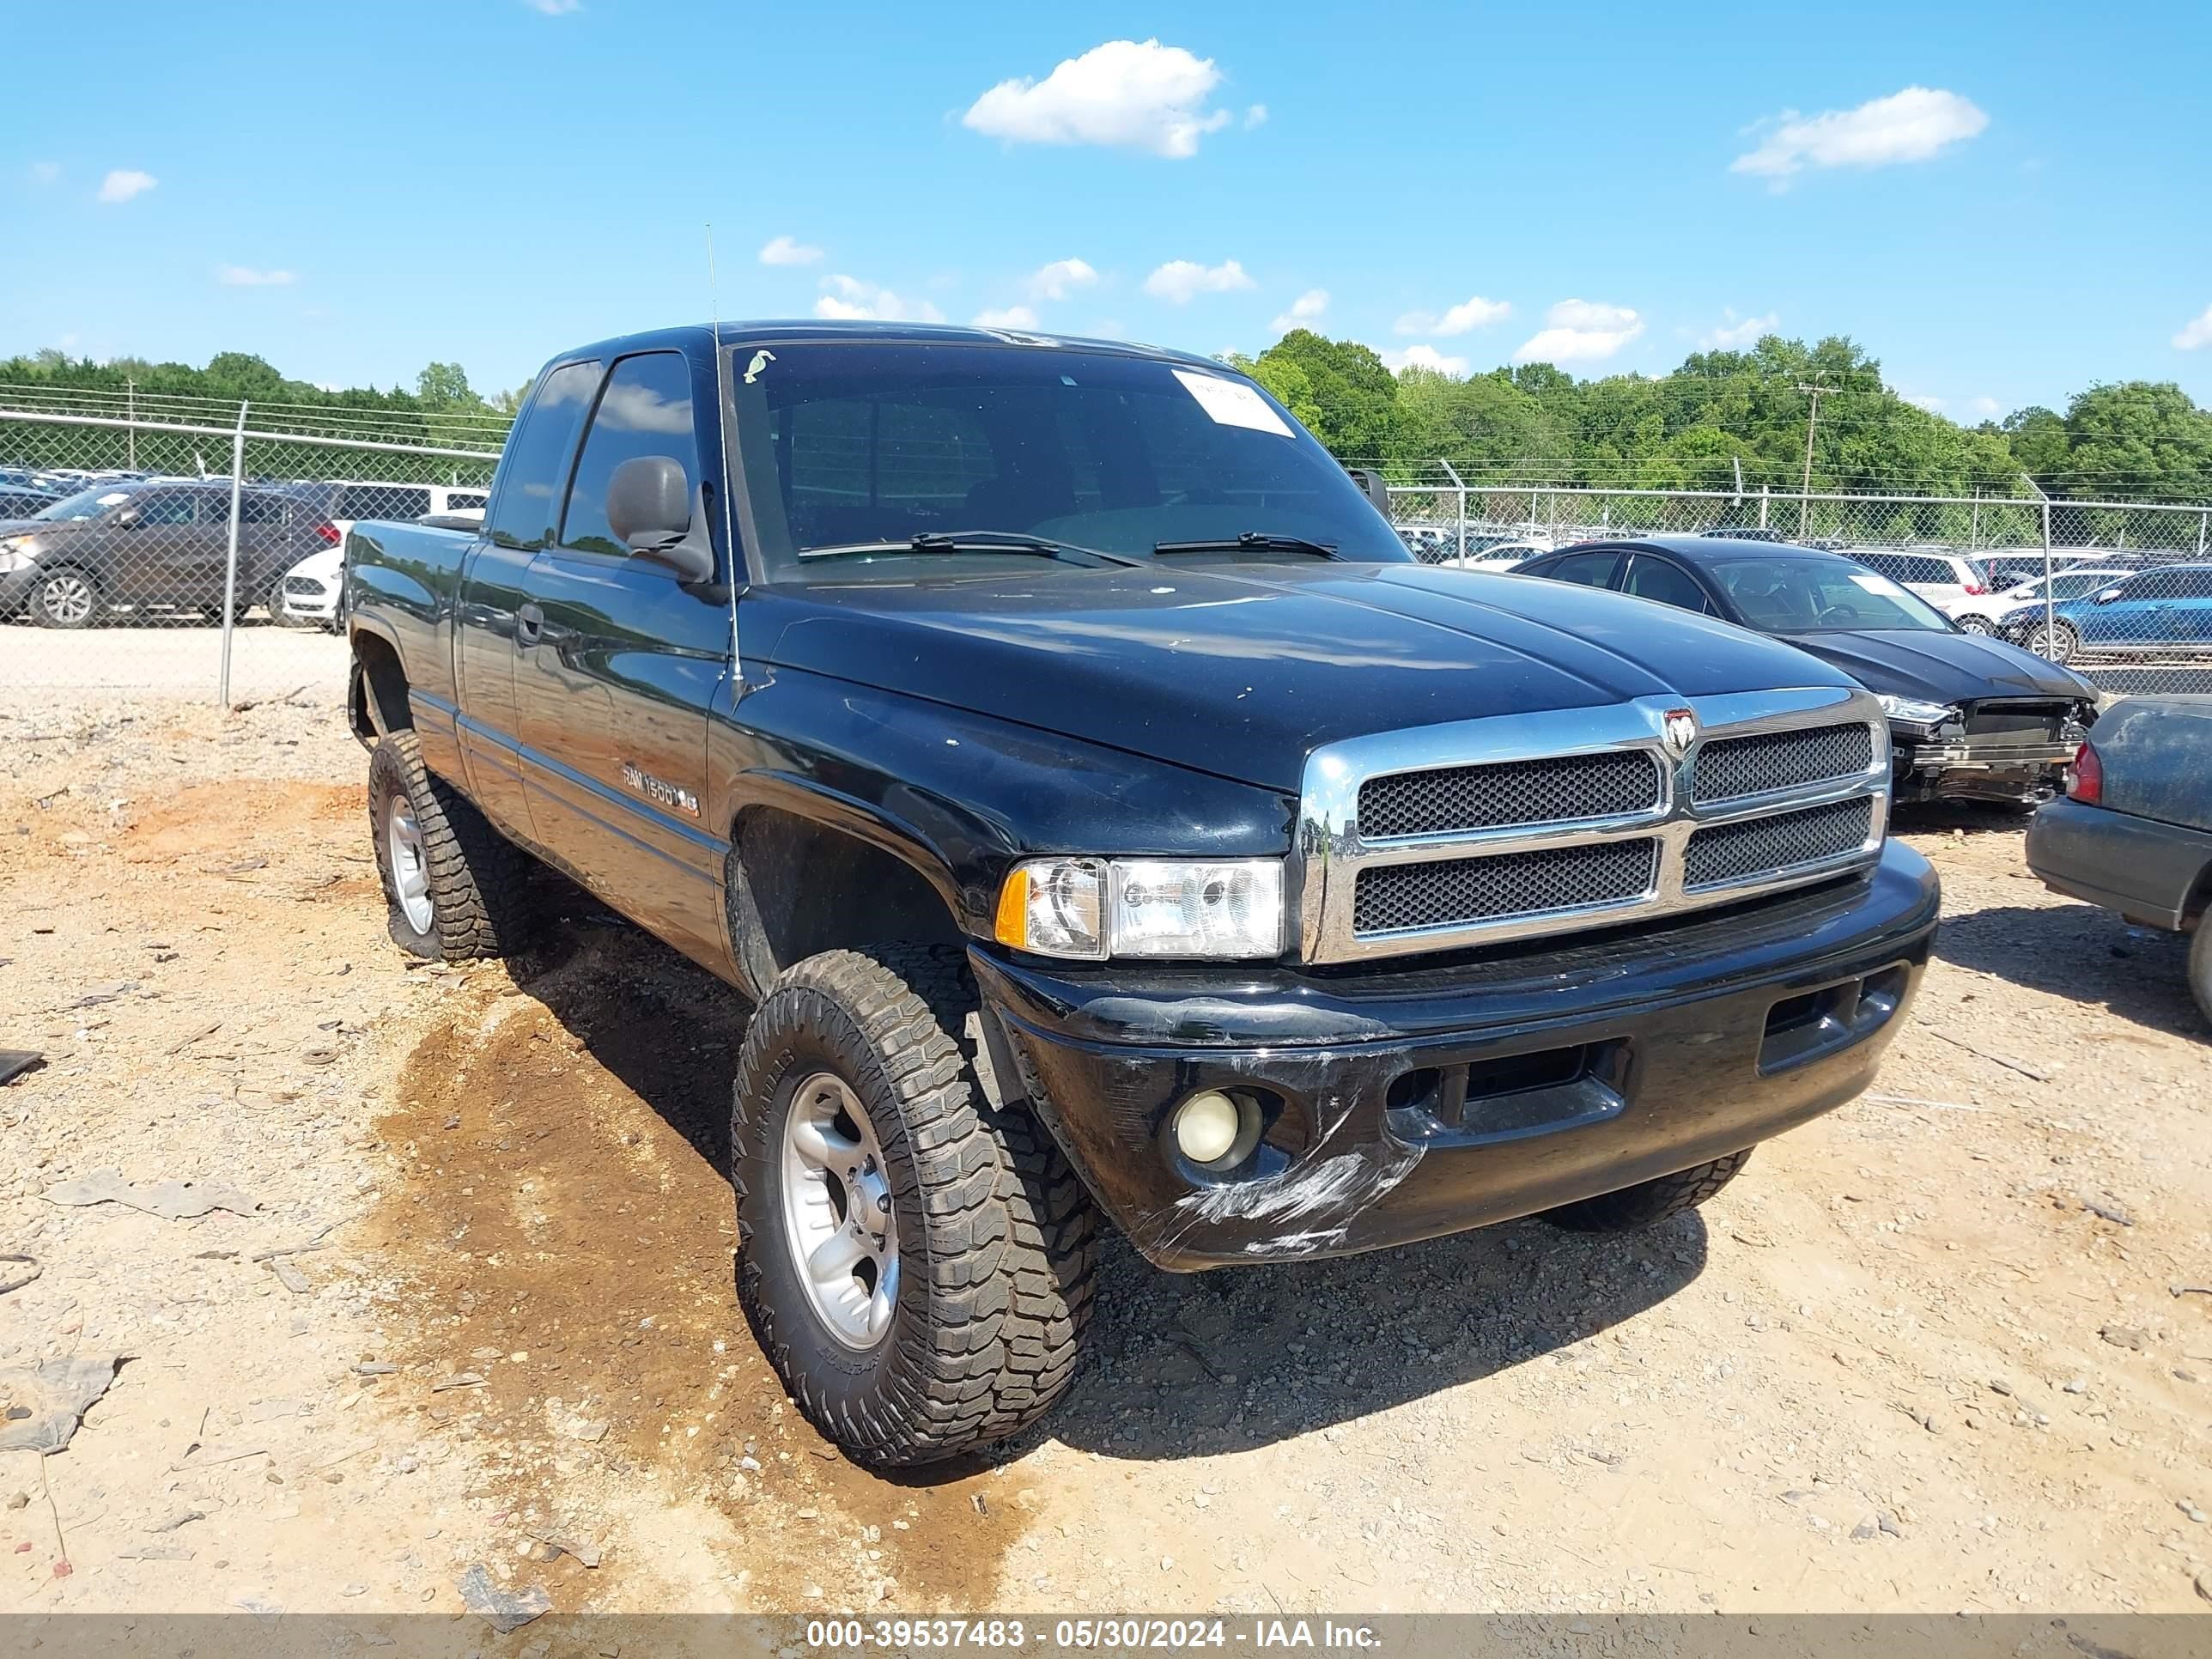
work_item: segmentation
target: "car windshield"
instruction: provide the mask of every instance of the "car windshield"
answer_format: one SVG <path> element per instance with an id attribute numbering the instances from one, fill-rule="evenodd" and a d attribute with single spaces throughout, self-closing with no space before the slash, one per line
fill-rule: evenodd
<path id="1" fill-rule="evenodd" d="M 1149 561 L 1160 544 L 1228 543 L 1220 557 L 1296 562 L 1318 546 L 1343 560 L 1407 564 L 1412 556 L 1341 466 L 1251 382 L 1230 372 L 1110 352 L 991 343 L 846 340 L 736 348 L 728 362 L 744 495 L 769 579 L 908 580 L 924 574 L 996 568 L 1030 552 L 1042 571 L 1049 554 L 965 538 L 1025 538 Z"/>
<path id="2" fill-rule="evenodd" d="M 1786 633 L 1862 630 L 1951 631 L 1951 624 L 1938 611 L 1890 579 L 1844 560 L 1768 558 L 1716 561 L 1711 570 L 1747 625 L 1765 631 Z"/>
<path id="3" fill-rule="evenodd" d="M 33 516 L 42 520 L 70 520 L 97 518 L 130 499 L 130 491 L 117 488 L 112 483 L 93 487 L 52 503 Z"/>

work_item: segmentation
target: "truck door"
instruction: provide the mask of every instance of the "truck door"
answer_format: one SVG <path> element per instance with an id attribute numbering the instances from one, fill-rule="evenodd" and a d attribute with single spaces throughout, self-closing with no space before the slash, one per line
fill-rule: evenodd
<path id="1" fill-rule="evenodd" d="M 718 584 L 687 587 L 666 565 L 635 555 L 613 535 L 605 512 L 608 480 L 622 462 L 649 455 L 676 459 L 695 493 L 703 477 L 694 407 L 694 366 L 683 353 L 662 350 L 628 356 L 612 364 L 586 429 L 556 538 L 532 562 L 524 581 L 542 620 L 520 647 L 517 681 L 524 775 L 532 819 L 549 855 L 604 899 L 672 942 L 713 958 L 722 951 L 719 884 L 726 842 L 702 817 L 708 796 L 706 756 L 708 710 L 729 675 L 732 651 L 729 590 Z M 712 398 L 711 378 L 698 396 Z"/>
<path id="2" fill-rule="evenodd" d="M 471 794 L 495 823 L 520 841 L 538 844 L 523 787 L 515 684 L 518 648 L 535 630 L 537 613 L 523 587 L 526 572 L 552 537 L 578 434 L 599 377 L 600 364 L 589 361 L 562 365 L 544 374 L 507 441 L 486 515 L 485 531 L 464 562 L 455 614 L 454 654 L 459 742 Z"/>

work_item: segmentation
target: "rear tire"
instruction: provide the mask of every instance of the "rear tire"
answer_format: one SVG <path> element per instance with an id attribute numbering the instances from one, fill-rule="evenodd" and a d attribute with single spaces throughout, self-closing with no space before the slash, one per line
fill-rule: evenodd
<path id="1" fill-rule="evenodd" d="M 29 603 L 32 619 L 40 626 L 67 629 L 85 629 L 98 620 L 105 609 L 98 585 L 89 574 L 70 567 L 58 567 L 46 571 L 30 592 Z"/>
<path id="2" fill-rule="evenodd" d="M 453 962 L 501 957 L 520 947 L 529 923 L 529 857 L 502 837 L 477 808 L 424 764 L 416 732 L 400 730 L 381 738 L 370 750 L 368 799 L 373 841 L 389 911 L 389 933 L 396 944 L 416 957 Z"/>
<path id="3" fill-rule="evenodd" d="M 1073 1379 L 1092 1299 L 1096 1221 L 1087 1194 L 1046 1132 L 1021 1104 L 995 1111 L 981 1090 L 964 1037 L 977 999 L 960 946 L 904 945 L 815 955 L 781 975 L 751 1018 L 740 1057 L 732 1105 L 732 1156 L 738 1218 L 738 1293 L 753 1334 L 803 1415 L 857 1462 L 882 1467 L 934 1463 L 1015 1433 L 1046 1413 Z"/>
<path id="4" fill-rule="evenodd" d="M 2199 918 L 2189 957 L 2189 981 L 2191 991 L 2207 1022 L 2212 1024 L 2212 913 Z"/>
<path id="5" fill-rule="evenodd" d="M 2062 620 L 2055 620 L 2047 627 L 2042 623 L 2033 624 L 2027 636 L 2026 649 L 2060 665 L 2069 663 L 2079 652 L 2081 641 L 2078 632 L 2071 624 Z"/>
<path id="6" fill-rule="evenodd" d="M 1991 620 L 1986 617 L 1975 614 L 1969 614 L 1954 619 L 1962 631 L 1977 635 L 1988 636 L 1994 635 L 1996 629 Z"/>
<path id="7" fill-rule="evenodd" d="M 1542 1212 L 1541 1218 L 1565 1230 L 1591 1233 L 1613 1233 L 1641 1231 L 1705 1203 L 1728 1184 L 1749 1160 L 1751 1148 L 1730 1156 Z"/>

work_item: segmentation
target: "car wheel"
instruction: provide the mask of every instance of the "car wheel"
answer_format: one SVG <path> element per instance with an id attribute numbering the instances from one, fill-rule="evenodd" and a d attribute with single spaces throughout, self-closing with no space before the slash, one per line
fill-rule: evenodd
<path id="1" fill-rule="evenodd" d="M 1987 617 L 1972 613 L 1955 618 L 1959 627 L 1966 633 L 1985 636 L 1992 635 L 1996 631 L 1994 624 Z"/>
<path id="2" fill-rule="evenodd" d="M 2049 623 L 2034 623 L 2027 636 L 2027 648 L 2033 653 L 2062 665 L 2071 661 L 2080 649 L 2079 634 L 2071 624 L 2062 620 L 2055 620 Z"/>
<path id="3" fill-rule="evenodd" d="M 1562 1228 L 1581 1232 L 1606 1233 L 1639 1231 L 1708 1201 L 1729 1182 L 1748 1161 L 1752 1149 L 1746 1150 L 1674 1173 L 1541 1212 L 1541 1218 Z"/>
<path id="4" fill-rule="evenodd" d="M 33 619 L 41 626 L 61 629 L 80 629 L 90 626 L 104 609 L 97 585 L 89 575 L 75 568 L 61 567 L 46 572 L 30 594 Z"/>
<path id="5" fill-rule="evenodd" d="M 529 856 L 504 839 L 471 803 L 427 768 L 415 732 L 403 730 L 381 738 L 370 751 L 368 799 L 374 851 L 388 908 L 390 935 L 399 946 L 419 957 L 452 962 L 502 956 L 517 948 L 528 924 Z"/>
<path id="6" fill-rule="evenodd" d="M 1012 1434 L 1047 1412 L 1073 1377 L 1092 1297 L 1095 1221 L 1087 1193 L 1026 1106 L 992 1107 L 963 1043 L 976 995 L 958 946 L 905 946 L 823 952 L 781 975 L 751 1018 L 739 1059 L 731 1121 L 739 1299 L 755 1337 L 804 1416 L 856 1462 L 884 1467 L 937 1462 Z"/>
<path id="7" fill-rule="evenodd" d="M 2191 989 L 2206 1020 L 2212 1023 L 2212 915 L 2199 918 L 2189 957 L 2189 980 Z"/>

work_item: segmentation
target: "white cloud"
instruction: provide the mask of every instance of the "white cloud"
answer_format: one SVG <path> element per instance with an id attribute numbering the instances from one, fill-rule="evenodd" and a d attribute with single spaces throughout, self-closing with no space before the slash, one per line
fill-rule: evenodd
<path id="1" fill-rule="evenodd" d="M 1177 305 L 1187 304 L 1200 293 L 1220 293 L 1252 289 L 1255 283 L 1233 258 L 1210 268 L 1188 260 L 1170 261 L 1158 267 L 1147 277 L 1143 285 L 1145 293 Z"/>
<path id="2" fill-rule="evenodd" d="M 2189 350 L 2201 349 L 2212 344 L 2212 306 L 2208 306 L 2204 311 L 2185 325 L 2172 338 L 2172 343 L 2177 349 Z"/>
<path id="3" fill-rule="evenodd" d="M 908 301 L 886 288 L 877 287 L 841 273 L 822 278 L 823 294 L 815 301 L 814 314 L 827 319 L 944 322 L 944 313 L 927 301 Z"/>
<path id="4" fill-rule="evenodd" d="M 1732 172 L 1781 179 L 1808 167 L 1873 167 L 1929 159 L 1948 145 L 1975 137 L 1988 126 L 1988 115 L 1970 100 L 1951 91 L 1913 86 L 1849 110 L 1830 111 L 1808 118 L 1792 109 L 1772 118 L 1772 127 L 1756 148 L 1737 157 L 1731 165 Z"/>
<path id="5" fill-rule="evenodd" d="M 1301 294 L 1284 313 L 1275 318 L 1269 325 L 1272 331 L 1280 334 L 1296 328 L 1310 326 L 1324 315 L 1329 301 L 1328 290 L 1316 288 Z"/>
<path id="6" fill-rule="evenodd" d="M 1903 400 L 1929 413 L 1939 413 L 1946 407 L 1946 399 L 1941 397 L 1929 394 L 1906 395 Z"/>
<path id="7" fill-rule="evenodd" d="M 1066 299 L 1073 289 L 1096 283 L 1099 275 L 1088 263 L 1079 258 L 1071 258 L 1053 261 L 1041 267 L 1028 278 L 1025 286 L 1030 297 L 1040 300 L 1060 301 Z"/>
<path id="8" fill-rule="evenodd" d="M 1466 357 L 1443 354 L 1430 343 L 1411 345 L 1401 350 L 1385 349 L 1377 353 L 1386 366 L 1395 371 L 1409 368 L 1428 369 L 1456 377 L 1465 377 L 1468 369 L 1468 361 Z"/>
<path id="9" fill-rule="evenodd" d="M 1206 108 L 1206 100 L 1223 78 L 1213 62 L 1154 40 L 1109 41 L 1058 64 L 1042 82 L 1025 76 L 1000 82 L 978 98 L 962 118 L 969 129 L 1013 143 L 1097 145 L 1136 149 L 1168 159 L 1194 155 L 1201 136 L 1220 130 L 1233 118 L 1228 110 Z"/>
<path id="10" fill-rule="evenodd" d="M 2002 411 L 2002 404 L 1994 397 L 1984 394 L 1977 397 L 1972 400 L 1971 408 L 1976 415 L 1984 418 L 1993 418 Z"/>
<path id="11" fill-rule="evenodd" d="M 1248 107 L 1244 115 L 1243 125 L 1246 131 L 1254 130 L 1265 124 L 1269 113 L 1267 107 L 1264 103 L 1254 103 Z"/>
<path id="12" fill-rule="evenodd" d="M 97 201 L 107 204 L 123 203 L 155 188 L 158 181 L 149 173 L 137 169 L 116 169 L 106 173 L 97 193 Z"/>
<path id="13" fill-rule="evenodd" d="M 1553 305 L 1547 313 L 1547 325 L 1514 352 L 1515 362 L 1539 361 L 1558 363 L 1607 358 L 1643 332 L 1644 325 L 1638 313 L 1629 308 L 1571 299 Z"/>
<path id="14" fill-rule="evenodd" d="M 1511 313 L 1510 303 L 1474 296 L 1439 314 L 1413 311 L 1401 316 L 1393 327 L 1401 335 L 1427 333 L 1452 337 L 1503 319 Z"/>
<path id="15" fill-rule="evenodd" d="M 977 327 L 1026 331 L 1036 331 L 1041 325 L 1037 313 L 1028 306 L 1014 305 L 1006 307 L 984 310 L 975 316 L 974 322 Z"/>
<path id="16" fill-rule="evenodd" d="M 574 14 L 583 9 L 582 0 L 523 0 L 523 3 L 542 15 L 554 16 Z"/>
<path id="17" fill-rule="evenodd" d="M 757 258 L 762 264 L 774 266 L 799 265 L 814 263 L 823 257 L 823 250 L 818 246 L 801 244 L 790 235 L 781 234 L 773 238 L 760 249 Z"/>
<path id="18" fill-rule="evenodd" d="M 59 179 L 61 169 L 58 164 L 52 161 L 36 161 L 30 164 L 27 170 L 28 179 L 33 185 L 42 187 L 51 185 Z"/>
<path id="19" fill-rule="evenodd" d="M 1724 307 L 1723 322 L 1698 339 L 1700 349 L 1707 350 L 1738 350 L 1753 344 L 1764 336 L 1775 331 L 1778 325 L 1778 314 L 1771 312 L 1762 316 L 1740 318 L 1732 307 Z"/>
<path id="20" fill-rule="evenodd" d="M 226 265 L 217 268 L 216 279 L 223 286 L 255 288 L 290 286 L 297 281 L 294 272 L 282 269 L 263 270 L 236 265 Z"/>

